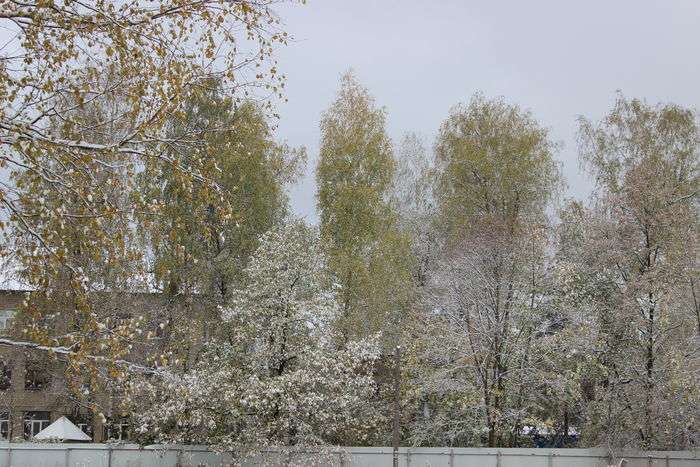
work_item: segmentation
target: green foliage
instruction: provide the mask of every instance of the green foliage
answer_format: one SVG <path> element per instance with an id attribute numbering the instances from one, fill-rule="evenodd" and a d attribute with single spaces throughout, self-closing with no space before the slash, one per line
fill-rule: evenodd
<path id="1" fill-rule="evenodd" d="M 490 228 L 512 233 L 518 229 L 524 218 L 531 214 L 540 215 L 560 184 L 559 168 L 553 157 L 555 146 L 550 142 L 547 130 L 541 127 L 529 113 L 500 99 L 489 100 L 477 94 L 467 105 L 461 104 L 453 108 L 440 130 L 435 149 L 440 177 L 437 183 L 437 197 L 440 210 L 440 222 L 450 234 L 460 237 L 487 224 Z"/>
<path id="2" fill-rule="evenodd" d="M 477 94 L 469 104 L 454 107 L 441 127 L 435 146 L 434 195 L 437 208 L 431 223 L 436 233 L 432 237 L 444 237 L 444 246 L 429 263 L 422 295 L 421 309 L 412 329 L 416 343 L 415 360 L 422 368 L 415 370 L 418 400 L 430 405 L 436 427 L 418 415 L 410 436 L 420 442 L 436 438 L 438 431 L 444 430 L 444 443 L 469 441 L 494 446 L 502 445 L 519 446 L 520 432 L 526 422 L 532 423 L 537 402 L 527 388 L 536 383 L 536 369 L 543 359 L 534 340 L 537 330 L 547 318 L 546 255 L 549 225 L 545 209 L 561 185 L 559 170 L 553 156 L 555 146 L 550 142 L 548 134 L 530 114 L 500 99 L 488 100 Z M 469 407 L 449 406 L 433 402 L 437 399 L 459 400 L 468 395 L 478 395 Z M 469 431 L 460 422 L 448 423 L 449 418 L 472 420 Z"/>
<path id="3" fill-rule="evenodd" d="M 208 83 L 191 96 L 179 117 L 171 122 L 170 133 L 191 135 L 185 146 L 174 141 L 172 151 L 185 155 L 183 164 L 210 164 L 217 190 L 215 196 L 195 183 L 192 194 L 178 182 L 177 171 L 165 172 L 155 183 L 149 170 L 143 174 L 146 197 L 164 199 L 157 216 L 146 216 L 142 219 L 147 226 L 148 241 L 153 251 L 155 277 L 164 288 L 174 294 L 180 291 L 208 292 L 223 297 L 240 281 L 240 272 L 257 246 L 258 237 L 282 219 L 288 209 L 284 185 L 293 179 L 304 160 L 304 152 L 276 142 L 273 138 L 273 131 L 262 109 L 251 101 L 236 105 L 216 83 Z"/>
<path id="4" fill-rule="evenodd" d="M 318 206 L 321 218 L 321 236 L 327 248 L 331 265 L 342 286 L 341 297 L 343 312 L 342 328 L 346 337 L 367 335 L 380 330 L 395 336 L 399 326 L 401 311 L 405 311 L 411 299 L 410 263 L 411 259 L 408 240 L 397 230 L 395 213 L 387 199 L 395 168 L 391 142 L 385 130 L 385 111 L 377 107 L 366 89 L 359 84 L 351 72 L 341 78 L 341 87 L 336 100 L 322 116 L 320 158 L 316 173 L 318 185 Z"/>
<path id="5" fill-rule="evenodd" d="M 317 169 L 318 193 L 318 205 L 321 216 L 322 235 L 330 241 L 330 247 L 335 250 L 342 249 L 357 253 L 368 247 L 381 231 L 389 212 L 385 200 L 385 194 L 392 179 L 394 164 L 391 142 L 385 130 L 385 111 L 376 107 L 373 99 L 350 72 L 342 77 L 340 90 L 337 99 L 322 116 L 320 157 Z"/>

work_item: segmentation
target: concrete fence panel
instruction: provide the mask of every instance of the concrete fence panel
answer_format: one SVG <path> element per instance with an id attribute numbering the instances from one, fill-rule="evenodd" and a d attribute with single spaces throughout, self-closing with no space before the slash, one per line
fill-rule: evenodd
<path id="1" fill-rule="evenodd" d="M 399 467 L 605 467 L 619 464 L 623 458 L 626 462 L 626 467 L 700 467 L 700 451 L 637 452 L 633 451 L 616 453 L 612 461 L 608 452 L 601 449 L 502 449 L 480 448 L 401 448 L 399 452 Z M 222 467 L 234 465 L 231 453 L 218 453 L 201 446 L 156 446 L 140 447 L 135 445 L 77 444 L 62 444 L 6 443 L 0 445 L 0 467 Z M 328 467 L 391 467 L 393 463 L 393 450 L 387 447 L 366 448 L 350 447 L 325 452 L 324 458 Z M 247 462 L 245 467 L 262 466 L 285 466 L 287 457 L 275 451 L 267 451 Z M 311 465 L 320 457 L 314 452 L 298 452 L 293 455 L 294 465 Z"/>

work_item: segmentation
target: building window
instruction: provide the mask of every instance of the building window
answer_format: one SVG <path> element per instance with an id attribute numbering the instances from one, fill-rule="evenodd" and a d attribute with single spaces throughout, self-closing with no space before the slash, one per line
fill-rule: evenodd
<path id="1" fill-rule="evenodd" d="M 128 440 L 130 437 L 129 423 L 127 418 L 118 418 L 114 419 L 109 419 L 104 427 L 104 440 L 123 441 Z"/>
<path id="2" fill-rule="evenodd" d="M 0 440 L 9 441 L 10 429 L 10 416 L 9 412 L 2 412 L 0 415 Z"/>
<path id="3" fill-rule="evenodd" d="M 44 429 L 50 425 L 50 412 L 44 411 L 31 411 L 29 412 L 25 412 L 24 417 L 24 437 L 26 441 L 31 439 Z"/>
<path id="4" fill-rule="evenodd" d="M 25 389 L 35 391 L 46 389 L 50 383 L 50 376 L 45 366 L 35 362 L 30 362 L 28 361 L 26 365 L 25 385 Z"/>
<path id="5" fill-rule="evenodd" d="M 0 310 L 0 333 L 5 334 L 11 329 L 13 321 L 15 315 L 15 311 L 11 310 Z"/>
<path id="6" fill-rule="evenodd" d="M 12 369 L 10 362 L 0 361 L 0 390 L 4 391 L 10 389 L 11 385 Z"/>

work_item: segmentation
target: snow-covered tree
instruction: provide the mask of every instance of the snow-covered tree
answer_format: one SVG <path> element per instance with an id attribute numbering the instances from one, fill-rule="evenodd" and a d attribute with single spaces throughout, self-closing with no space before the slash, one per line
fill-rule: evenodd
<path id="1" fill-rule="evenodd" d="M 182 376 L 168 375 L 163 380 L 138 383 L 144 397 L 152 401 L 150 408 L 137 416 L 141 435 L 160 442 L 204 443 L 228 450 L 271 447 L 286 449 L 342 443 L 368 443 L 376 417 L 369 401 L 374 393 L 373 367 L 378 355 L 377 343 L 367 340 L 355 341 L 339 347 L 340 338 L 333 333 L 333 322 L 338 316 L 337 287 L 327 269 L 324 255 L 319 251 L 317 234 L 298 221 L 272 230 L 261 237 L 259 246 L 245 270 L 246 286 L 234 293 L 229 305 L 221 309 L 225 325 L 229 327 L 228 341 L 209 342 L 200 362 Z"/>
<path id="2" fill-rule="evenodd" d="M 542 292 L 548 234 L 546 208 L 559 188 L 560 173 L 553 157 L 556 146 L 551 142 L 547 131 L 527 112 L 500 99 L 489 100 L 477 95 L 467 105 L 455 106 L 442 126 L 435 147 L 435 228 L 445 237 L 444 246 L 430 268 L 422 296 L 423 308 L 416 318 L 414 348 L 416 368 L 412 370 L 418 396 L 426 412 L 415 417 L 410 434 L 415 443 L 485 444 L 489 446 L 516 445 L 525 418 L 532 405 L 526 385 L 533 385 L 533 336 L 544 321 Z"/>
<path id="3" fill-rule="evenodd" d="M 599 122 L 581 121 L 581 155 L 598 181 L 594 202 L 589 210 L 571 205 L 563 219 L 568 230 L 560 242 L 557 265 L 561 293 L 567 297 L 569 310 L 575 310 L 580 323 L 576 333 L 585 337 L 584 347 L 576 340 L 569 341 L 569 349 L 586 352 L 579 369 L 585 376 L 586 392 L 583 402 L 585 443 L 660 449 L 685 449 L 698 443 L 700 388 L 700 353 L 694 281 L 698 274 L 698 200 L 700 129 L 697 113 L 673 104 L 650 105 L 643 101 L 619 96 L 610 112 Z"/>
<path id="4" fill-rule="evenodd" d="M 517 446 L 523 425 L 530 423 L 536 407 L 536 399 L 532 390 L 537 384 L 537 369 L 543 356 L 536 351 L 535 335 L 547 328 L 546 312 L 547 300 L 542 291 L 544 276 L 541 231 L 532 231 L 531 236 L 518 243 L 519 248 L 511 248 L 501 239 L 473 238 L 470 245 L 438 261 L 422 294 L 423 312 L 416 318 L 412 351 L 415 356 L 411 378 L 421 405 L 411 424 L 410 435 L 412 442 L 425 445 L 500 445 Z M 517 264 L 508 288 L 502 287 L 493 271 L 502 263 Z M 532 251 L 527 251 L 528 243 L 537 245 Z M 529 276 L 523 265 L 531 266 Z"/>

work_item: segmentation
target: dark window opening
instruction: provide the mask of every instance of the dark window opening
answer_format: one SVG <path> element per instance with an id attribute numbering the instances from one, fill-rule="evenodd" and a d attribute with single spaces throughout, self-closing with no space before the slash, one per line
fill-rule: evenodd
<path id="1" fill-rule="evenodd" d="M 50 412 L 44 411 L 30 411 L 24 413 L 24 436 L 25 440 L 29 440 L 35 436 L 44 429 L 50 425 Z"/>
<path id="2" fill-rule="evenodd" d="M 2 412 L 0 415 L 0 439 L 5 441 L 9 441 L 10 431 L 10 416 L 9 412 Z"/>
<path id="3" fill-rule="evenodd" d="M 45 390 L 50 384 L 50 375 L 46 368 L 40 365 L 28 362 L 26 367 L 25 384 L 25 390 Z"/>
<path id="4" fill-rule="evenodd" d="M 11 386 L 12 368 L 10 362 L 0 361 L 0 390 L 8 390 Z"/>

